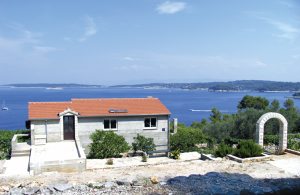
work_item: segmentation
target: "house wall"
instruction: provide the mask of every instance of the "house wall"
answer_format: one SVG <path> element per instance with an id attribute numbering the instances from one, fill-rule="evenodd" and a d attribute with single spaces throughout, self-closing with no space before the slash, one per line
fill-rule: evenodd
<path id="1" fill-rule="evenodd" d="M 46 137 L 46 141 L 49 142 L 54 142 L 59 141 L 61 140 L 60 135 L 61 137 L 61 132 L 60 128 L 59 119 L 55 120 L 41 120 L 31 121 L 31 124 L 33 124 L 32 130 L 34 135 L 45 135 Z"/>
<path id="2" fill-rule="evenodd" d="M 144 116 L 140 117 L 128 117 L 102 118 L 98 117 L 92 118 L 78 118 L 78 135 L 80 139 L 82 145 L 85 150 L 85 153 L 88 154 L 89 150 L 88 146 L 91 142 L 89 137 L 91 133 L 98 129 L 99 130 L 104 130 L 104 119 L 117 119 L 117 130 L 114 130 L 115 133 L 124 137 L 126 141 L 130 144 L 133 142 L 133 138 L 137 136 L 137 134 L 144 135 L 142 136 L 153 138 L 156 145 L 168 145 L 168 116 L 152 116 L 157 118 L 157 127 L 153 129 L 144 129 Z M 164 147 L 161 149 L 165 149 L 168 147 Z M 164 127 L 165 131 L 162 131 Z"/>
<path id="3" fill-rule="evenodd" d="M 148 116 L 121 117 L 83 117 L 78 117 L 78 122 L 75 127 L 77 132 L 75 133 L 78 135 L 80 142 L 85 150 L 85 154 L 88 154 L 89 150 L 88 145 L 91 143 L 90 136 L 96 129 L 100 130 L 104 130 L 104 119 L 117 119 L 117 130 L 113 130 L 119 135 L 122 135 L 130 145 L 133 141 L 133 138 L 137 136 L 138 133 L 144 136 L 153 138 L 156 145 L 168 145 L 168 116 L 166 115 L 164 116 L 150 116 L 157 118 L 157 127 L 152 129 L 144 129 L 144 118 Z M 34 135 L 46 135 L 46 141 L 51 142 L 62 141 L 62 126 L 59 119 L 56 120 L 35 120 L 31 121 L 32 127 L 32 131 Z M 158 149 L 167 149 L 165 147 Z"/>

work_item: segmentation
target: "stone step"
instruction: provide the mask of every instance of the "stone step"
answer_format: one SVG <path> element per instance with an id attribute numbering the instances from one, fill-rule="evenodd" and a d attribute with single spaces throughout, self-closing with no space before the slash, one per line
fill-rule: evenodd
<path id="1" fill-rule="evenodd" d="M 28 156 L 31 154 L 29 153 L 13 153 L 12 152 L 11 157 L 17 157 L 24 156 Z"/>
<path id="2" fill-rule="evenodd" d="M 11 156 L 11 157 L 22 156 L 29 156 L 30 154 L 30 150 L 20 150 L 16 151 L 12 151 Z"/>
<path id="3" fill-rule="evenodd" d="M 30 153 L 30 149 L 25 149 L 23 150 L 12 150 L 12 153 L 22 153 L 26 152 Z"/>

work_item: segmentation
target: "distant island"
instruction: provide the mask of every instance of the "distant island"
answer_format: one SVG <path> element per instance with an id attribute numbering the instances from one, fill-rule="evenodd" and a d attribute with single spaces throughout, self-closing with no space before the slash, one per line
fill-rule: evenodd
<path id="1" fill-rule="evenodd" d="M 104 86 L 100 85 L 95 85 L 83 84 L 67 83 L 54 83 L 56 84 L 50 83 L 41 83 L 23 84 L 19 83 L 17 84 L 13 84 L 1 85 L 4 87 L 15 87 L 32 88 L 41 88 L 52 89 L 69 88 L 100 88 Z"/>
<path id="2" fill-rule="evenodd" d="M 200 89 L 212 91 L 257 91 L 261 92 L 276 91 L 299 91 L 300 89 L 300 82 L 282 82 L 274 81 L 252 80 L 237 80 L 239 81 L 219 82 L 210 82 L 188 83 L 151 83 L 147 84 L 127 85 L 121 85 L 111 86 L 114 87 L 125 87 L 152 88 L 176 88 L 194 90 Z"/>
<path id="3" fill-rule="evenodd" d="M 299 97 L 300 86 L 300 82 L 284 82 L 274 81 L 252 80 L 236 80 L 238 81 L 220 82 L 209 82 L 187 83 L 152 83 L 144 84 L 122 85 L 105 86 L 101 85 L 77 84 L 72 83 L 66 84 L 36 83 L 38 84 L 14 84 L 2 85 L 2 87 L 14 87 L 41 88 L 52 89 L 56 90 L 66 88 L 101 88 L 105 87 L 116 88 L 133 88 L 156 89 L 160 89 L 164 88 L 171 89 L 199 90 L 218 91 L 222 92 L 223 91 L 249 91 L 270 92 L 279 91 L 277 92 L 287 91 L 298 92 L 295 96 Z"/>

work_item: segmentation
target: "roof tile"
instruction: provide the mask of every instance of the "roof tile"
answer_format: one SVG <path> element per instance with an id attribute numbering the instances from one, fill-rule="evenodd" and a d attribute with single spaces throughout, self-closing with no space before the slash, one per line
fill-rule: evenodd
<path id="1" fill-rule="evenodd" d="M 170 111 L 166 108 L 158 98 L 154 98 L 108 98 L 86 99 L 73 99 L 69 102 L 29 102 L 28 108 L 30 120 L 35 119 L 53 119 L 58 118 L 58 114 L 64 111 L 69 108 L 74 111 L 78 112 L 80 117 L 97 116 L 118 116 L 141 115 L 169 115 Z M 120 112 L 122 113 L 114 112 L 109 112 L 110 109 L 123 110 L 127 110 L 127 112 Z"/>

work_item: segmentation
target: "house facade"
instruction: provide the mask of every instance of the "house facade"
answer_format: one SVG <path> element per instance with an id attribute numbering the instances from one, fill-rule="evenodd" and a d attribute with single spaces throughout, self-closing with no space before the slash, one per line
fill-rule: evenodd
<path id="1" fill-rule="evenodd" d="M 96 130 L 102 130 L 113 131 L 117 134 L 123 136 L 130 145 L 133 141 L 133 138 L 140 134 L 146 137 L 150 137 L 154 139 L 154 143 L 160 147 L 159 149 L 167 149 L 169 142 L 169 122 L 170 112 L 158 98 L 149 97 L 147 98 L 108 98 L 86 99 L 75 99 L 65 102 L 30 102 L 28 106 L 29 114 L 29 121 L 31 133 L 31 145 L 43 145 L 49 143 L 61 142 L 70 140 L 74 140 L 80 148 L 81 146 L 85 154 L 89 154 L 90 135 Z"/>

